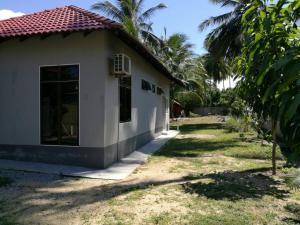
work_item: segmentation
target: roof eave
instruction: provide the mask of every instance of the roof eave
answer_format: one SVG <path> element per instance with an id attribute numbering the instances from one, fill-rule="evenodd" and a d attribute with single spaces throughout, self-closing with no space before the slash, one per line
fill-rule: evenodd
<path id="1" fill-rule="evenodd" d="M 171 72 L 162 64 L 162 62 L 153 55 L 148 48 L 143 45 L 140 41 L 135 38 L 123 29 L 122 28 L 119 28 L 115 29 L 111 29 L 109 30 L 113 30 L 115 35 L 117 36 L 128 45 L 133 48 L 141 55 L 149 60 L 151 64 L 167 78 L 178 85 L 183 87 L 185 86 L 183 82 L 179 79 L 173 76 Z"/>

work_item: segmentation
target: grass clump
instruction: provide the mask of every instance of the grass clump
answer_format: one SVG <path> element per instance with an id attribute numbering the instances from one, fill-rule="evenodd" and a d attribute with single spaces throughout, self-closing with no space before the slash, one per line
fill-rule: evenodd
<path id="1" fill-rule="evenodd" d="M 271 160 L 272 156 L 272 147 L 270 146 L 262 146 L 261 144 L 257 143 L 243 143 L 241 147 L 239 148 L 234 148 L 229 151 L 225 152 L 224 155 L 236 158 L 252 159 Z M 280 151 L 277 151 L 276 154 L 276 159 L 279 160 L 283 160 L 284 158 Z"/>
<path id="2" fill-rule="evenodd" d="M 149 223 L 155 225 L 168 225 L 172 223 L 173 221 L 173 216 L 168 213 L 162 213 L 160 214 L 151 216 L 149 220 Z"/>

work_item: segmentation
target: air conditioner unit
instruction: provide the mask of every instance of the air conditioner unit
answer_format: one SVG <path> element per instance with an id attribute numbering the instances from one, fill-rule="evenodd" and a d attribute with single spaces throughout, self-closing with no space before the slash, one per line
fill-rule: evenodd
<path id="1" fill-rule="evenodd" d="M 131 60 L 127 55 L 123 54 L 116 54 L 115 56 L 114 54 L 113 65 L 113 75 L 118 76 L 116 77 L 123 76 L 130 76 L 131 74 Z"/>

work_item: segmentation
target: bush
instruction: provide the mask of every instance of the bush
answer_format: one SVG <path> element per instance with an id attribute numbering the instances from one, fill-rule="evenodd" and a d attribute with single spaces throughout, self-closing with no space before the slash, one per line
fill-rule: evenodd
<path id="1" fill-rule="evenodd" d="M 249 115 L 245 115 L 244 117 L 240 119 L 235 119 L 237 118 L 232 117 L 227 121 L 226 121 L 225 125 L 225 129 L 226 129 L 230 132 L 246 132 L 250 131 L 251 127 L 251 121 L 252 121 L 250 116 Z"/>
<path id="2" fill-rule="evenodd" d="M 240 132 L 242 129 L 241 123 L 236 119 L 235 118 L 231 118 L 227 121 L 226 121 L 225 125 L 225 129 L 226 129 L 230 132 Z"/>
<path id="3" fill-rule="evenodd" d="M 202 101 L 201 97 L 197 94 L 193 92 L 179 92 L 177 93 L 176 94 L 176 99 L 183 107 L 185 111 L 186 116 L 189 116 L 192 109 L 201 105 Z"/>

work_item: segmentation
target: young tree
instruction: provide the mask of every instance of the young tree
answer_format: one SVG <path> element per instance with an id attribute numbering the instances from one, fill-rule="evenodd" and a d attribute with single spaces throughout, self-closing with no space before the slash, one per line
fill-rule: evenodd
<path id="1" fill-rule="evenodd" d="M 269 4 L 262 0 L 254 0 L 251 6 L 243 15 L 244 45 L 239 63 L 240 67 L 240 73 L 243 74 L 241 84 L 241 88 L 248 103 L 259 116 L 263 118 L 271 118 L 272 124 L 273 148 L 273 174 L 276 174 L 275 152 L 277 143 L 284 152 L 287 149 L 292 152 L 299 151 L 300 143 L 300 70 L 299 58 L 300 46 L 299 42 L 300 38 L 300 32 L 297 26 L 296 22 L 299 17 L 300 1 L 279 0 L 276 4 Z"/>

